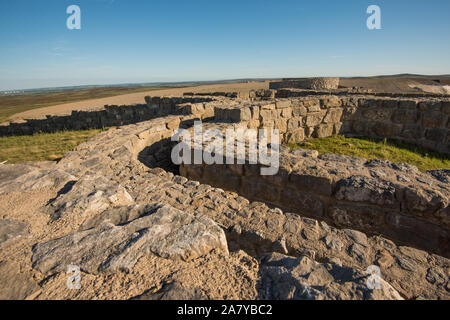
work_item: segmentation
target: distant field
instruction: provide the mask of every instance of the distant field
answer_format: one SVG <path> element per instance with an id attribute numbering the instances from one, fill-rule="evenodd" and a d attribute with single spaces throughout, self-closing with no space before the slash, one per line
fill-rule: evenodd
<path id="1" fill-rule="evenodd" d="M 173 87 L 105 87 L 103 88 L 94 88 L 75 90 L 69 90 L 56 92 L 40 93 L 33 93 L 18 95 L 10 95 L 0 96 L 0 123 L 8 121 L 11 116 L 15 114 L 29 110 L 67 103 L 81 101 L 91 99 L 102 98 L 126 94 L 157 90 L 169 89 Z"/>
<path id="2" fill-rule="evenodd" d="M 102 131 L 102 130 L 92 129 L 94 130 L 67 131 L 52 133 L 46 133 L 29 136 L 0 137 L 0 163 L 6 160 L 8 164 L 17 163 L 28 161 L 37 161 L 58 160 L 66 153 L 85 141 L 90 137 Z"/>
<path id="3" fill-rule="evenodd" d="M 319 151 L 320 154 L 328 153 L 339 154 L 364 158 L 368 160 L 373 159 L 377 159 L 388 160 L 394 162 L 406 163 L 417 166 L 421 171 L 425 171 L 435 169 L 450 169 L 450 156 L 432 152 L 416 146 L 393 141 L 380 141 L 363 138 L 346 138 L 343 136 L 332 136 L 334 137 L 310 139 L 301 144 L 289 144 L 290 149 L 300 147 L 304 149 L 311 149 Z"/>

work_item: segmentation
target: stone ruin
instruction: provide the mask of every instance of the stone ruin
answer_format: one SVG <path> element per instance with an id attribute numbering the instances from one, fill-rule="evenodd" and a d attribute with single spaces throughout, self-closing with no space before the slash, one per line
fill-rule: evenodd
<path id="1" fill-rule="evenodd" d="M 322 77 L 320 78 L 286 78 L 281 81 L 271 82 L 269 89 L 295 88 L 300 89 L 323 90 L 339 89 L 340 78 L 326 77 Z"/>
<path id="2" fill-rule="evenodd" d="M 83 271 L 92 274 L 132 270 L 140 256 L 152 253 L 167 259 L 190 261 L 215 250 L 227 254 L 232 251 L 242 250 L 259 261 L 260 299 L 450 299 L 450 169 L 422 172 L 412 165 L 329 154 L 320 155 L 312 150 L 280 148 L 280 170 L 273 176 L 261 176 L 258 171 L 264 164 L 209 165 L 205 164 L 176 166 L 171 161 L 172 135 L 178 127 L 191 130 L 195 120 L 202 120 L 205 126 L 223 131 L 229 128 L 277 128 L 283 143 L 299 143 L 310 137 L 325 137 L 335 134 L 395 139 L 415 144 L 450 155 L 450 99 L 422 98 L 417 99 L 350 95 L 330 95 L 296 96 L 296 89 L 289 98 L 285 88 L 282 99 L 262 93 L 249 99 L 226 95 L 171 97 L 147 97 L 141 113 L 134 113 L 136 123 L 125 125 L 100 133 L 64 156 L 58 163 L 44 164 L 4 165 L 0 167 L 0 194 L 51 187 L 62 191 L 43 209 L 55 220 L 75 215 L 84 221 L 79 229 L 60 238 L 34 244 L 31 267 L 45 275 L 62 272 L 68 263 L 78 264 Z M 368 268 L 374 265 L 381 269 L 382 277 L 380 288 L 373 290 L 367 287 Z M 0 230 L 10 230 L 7 243 L 24 234 L 17 221 L 1 221 Z M 100 120 L 101 113 L 91 116 Z"/>

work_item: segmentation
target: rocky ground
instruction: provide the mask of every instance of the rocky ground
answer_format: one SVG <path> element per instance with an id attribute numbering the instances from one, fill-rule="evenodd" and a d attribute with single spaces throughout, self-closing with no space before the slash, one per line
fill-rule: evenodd
<path id="1" fill-rule="evenodd" d="M 171 136 L 174 129 L 190 117 L 170 116 L 103 132 L 64 156 L 59 163 L 35 163 L 0 166 L 0 262 L 0 298 L 9 299 L 261 299 L 450 299 L 450 261 L 443 257 L 406 246 L 402 246 L 380 236 L 369 236 L 356 230 L 335 228 L 323 222 L 282 211 L 259 202 L 251 202 L 237 194 L 192 181 L 159 168 L 150 168 L 138 160 L 138 154 L 146 147 Z M 81 269 L 81 289 L 69 289 L 67 268 L 74 265 Z M 375 264 L 382 270 L 378 289 L 372 290 L 366 284 L 371 278 L 367 270 Z"/>

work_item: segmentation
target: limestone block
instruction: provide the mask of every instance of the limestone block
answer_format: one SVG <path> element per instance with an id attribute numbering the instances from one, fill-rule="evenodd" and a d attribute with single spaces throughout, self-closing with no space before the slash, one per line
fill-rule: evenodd
<path id="1" fill-rule="evenodd" d="M 407 109 L 416 110 L 417 108 L 417 101 L 413 100 L 400 100 L 399 103 L 399 108 L 402 109 Z"/>
<path id="2" fill-rule="evenodd" d="M 298 129 L 290 130 L 288 133 L 287 143 L 299 143 L 305 140 L 305 131 L 303 128 L 299 128 Z"/>
<path id="3" fill-rule="evenodd" d="M 417 122 L 418 118 L 418 114 L 416 110 L 402 109 L 398 109 L 393 112 L 392 116 L 392 120 L 394 123 L 401 124 L 414 124 Z"/>
<path id="4" fill-rule="evenodd" d="M 319 138 L 330 137 L 333 133 L 334 129 L 334 125 L 330 124 L 322 124 L 316 127 L 315 128 L 313 134 L 314 137 Z"/>
<path id="5" fill-rule="evenodd" d="M 281 116 L 284 118 L 291 118 L 292 116 L 292 108 L 288 107 L 283 109 L 282 110 Z"/>
<path id="6" fill-rule="evenodd" d="M 339 266 L 335 264 L 322 264 L 315 261 L 308 257 L 304 256 L 300 258 L 289 257 L 278 253 L 273 253 L 263 256 L 261 268 L 261 282 L 260 295 L 265 299 L 296 300 L 384 300 L 404 300 L 401 296 L 390 284 L 381 279 L 381 286 L 380 290 L 370 290 L 367 286 L 367 280 L 369 276 L 362 271 L 346 266 Z"/>
<path id="7" fill-rule="evenodd" d="M 289 108 L 291 105 L 291 101 L 289 100 L 280 100 L 276 102 L 276 109 L 280 109 Z"/>
<path id="8" fill-rule="evenodd" d="M 324 116 L 324 113 L 322 112 L 318 112 L 316 113 L 312 113 L 308 114 L 305 118 L 306 119 L 305 124 L 306 126 L 311 127 L 318 125 L 321 123 Z"/>
<path id="9" fill-rule="evenodd" d="M 426 138 L 434 142 L 440 143 L 444 142 L 445 139 L 447 135 L 447 129 L 444 129 L 434 128 L 432 129 L 427 129 L 425 135 Z"/>
<path id="10" fill-rule="evenodd" d="M 329 109 L 323 121 L 324 123 L 328 124 L 333 123 L 337 123 L 341 121 L 342 113 L 343 115 L 343 110 L 341 109 Z"/>
<path id="11" fill-rule="evenodd" d="M 422 124 L 424 128 L 440 128 L 445 126 L 447 118 L 447 116 L 440 112 L 431 111 L 431 112 L 427 111 L 422 113 Z"/>
<path id="12" fill-rule="evenodd" d="M 300 106 L 298 107 L 294 107 L 293 110 L 293 115 L 294 117 L 298 117 L 307 115 L 308 111 L 305 106 Z"/>
<path id="13" fill-rule="evenodd" d="M 371 130 L 373 133 L 380 137 L 387 137 L 385 138 L 394 137 L 400 135 L 403 126 L 386 122 L 376 122 L 376 123 L 372 125 Z"/>
<path id="14" fill-rule="evenodd" d="M 281 199 L 283 199 L 283 204 L 291 210 L 300 213 L 304 213 L 305 215 L 317 217 L 318 218 L 323 217 L 324 213 L 324 206 L 322 202 L 318 197 L 306 192 L 299 192 L 299 190 L 295 188 L 283 188 L 281 195 Z"/>

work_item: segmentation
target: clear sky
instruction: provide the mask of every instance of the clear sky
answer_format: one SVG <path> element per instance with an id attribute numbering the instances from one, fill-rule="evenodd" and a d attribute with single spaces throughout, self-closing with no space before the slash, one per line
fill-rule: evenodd
<path id="1" fill-rule="evenodd" d="M 0 1 L 0 90 L 56 86 L 142 82 L 314 76 L 350 76 L 407 73 L 436 74 L 450 74 L 450 0 L 444 0 L 347 0 L 343 1 L 325 0 L 304 1 L 300 0 L 108 0 L 16 0 Z M 371 3 L 381 7 L 382 29 L 369 31 L 366 26 L 367 8 Z M 77 4 L 81 9 L 81 30 L 70 30 L 66 28 L 67 6 Z"/>

